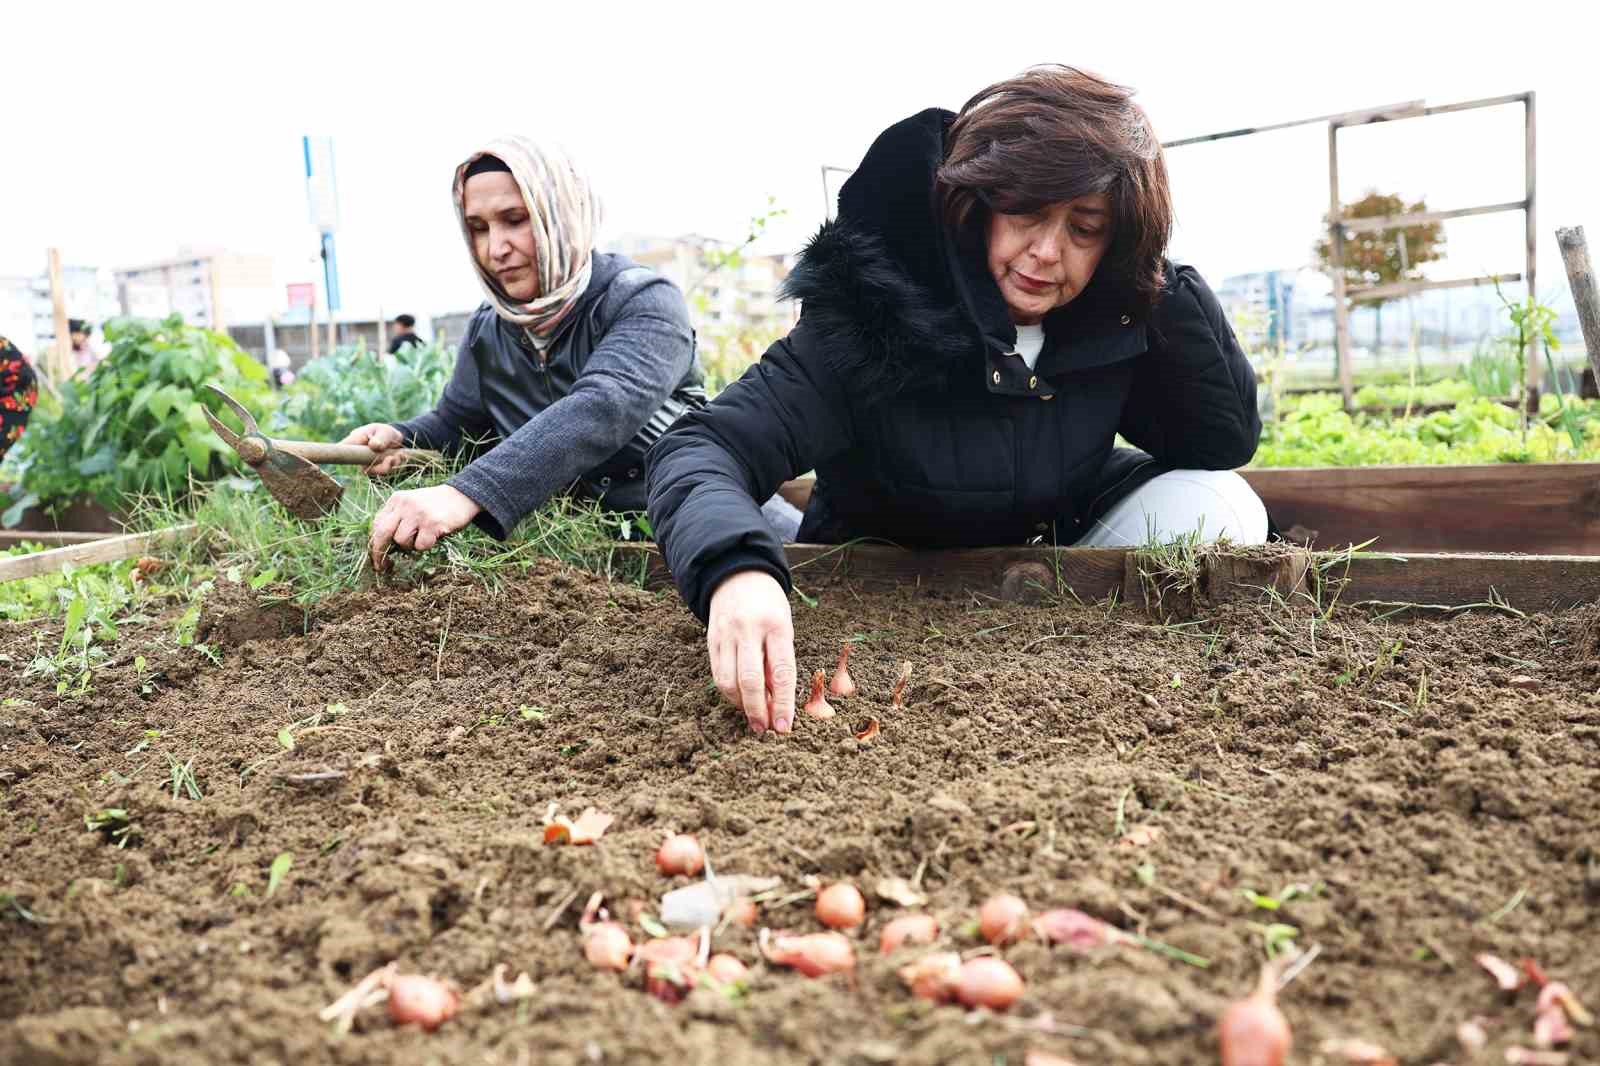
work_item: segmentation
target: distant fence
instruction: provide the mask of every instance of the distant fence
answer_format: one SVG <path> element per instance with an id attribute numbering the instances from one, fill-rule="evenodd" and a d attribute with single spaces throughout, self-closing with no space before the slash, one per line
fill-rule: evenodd
<path id="1" fill-rule="evenodd" d="M 283 349 L 290 357 L 291 365 L 297 368 L 312 357 L 309 329 L 306 324 L 272 323 L 271 347 Z M 338 321 L 335 327 L 336 347 L 364 342 L 369 349 L 377 349 L 379 341 L 379 324 L 377 320 Z M 430 332 L 426 338 L 450 345 L 459 343 L 474 312 L 467 311 L 434 316 L 429 322 Z M 265 362 L 268 348 L 267 327 L 265 323 L 230 325 L 226 332 L 245 351 Z M 319 354 L 327 351 L 327 323 L 323 322 L 316 325 Z M 385 325 L 384 338 L 393 338 L 392 325 Z"/>

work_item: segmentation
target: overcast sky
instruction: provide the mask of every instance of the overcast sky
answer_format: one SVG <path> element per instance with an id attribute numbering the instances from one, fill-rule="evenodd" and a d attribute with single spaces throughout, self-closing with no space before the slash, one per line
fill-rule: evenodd
<path id="1" fill-rule="evenodd" d="M 765 246 L 792 251 L 822 220 L 821 164 L 852 166 L 882 127 L 928 105 L 956 108 L 976 89 L 1039 61 L 1068 62 L 1136 87 L 1163 140 L 1410 100 L 1437 104 L 1535 89 L 1538 95 L 1540 291 L 1564 291 L 1552 228 L 1582 222 L 1600 236 L 1600 75 L 1563 48 L 1584 35 L 1570 3 L 1213 3 L 1071 4 L 678 3 L 278 3 L 11 3 L 0 18 L 8 46 L 0 183 L 0 274 L 39 272 L 51 244 L 70 262 L 114 267 L 167 257 L 188 244 L 274 255 L 283 281 L 313 277 L 316 239 L 307 219 L 299 136 L 308 132 L 334 136 L 342 217 L 337 237 L 347 310 L 428 313 L 473 306 L 479 298 L 448 200 L 452 167 L 481 140 L 505 131 L 559 139 L 588 164 L 607 206 L 607 232 L 738 234 L 771 194 L 788 212 Z M 1169 154 L 1179 220 L 1174 252 L 1212 276 L 1307 263 L 1327 201 L 1325 126 L 1172 150 Z M 1521 107 L 1354 129 L 1341 136 L 1341 182 L 1348 201 L 1372 185 L 1445 208 L 1522 198 Z M 1522 219 L 1515 213 L 1449 224 L 1452 257 L 1440 276 L 1522 269 Z"/>

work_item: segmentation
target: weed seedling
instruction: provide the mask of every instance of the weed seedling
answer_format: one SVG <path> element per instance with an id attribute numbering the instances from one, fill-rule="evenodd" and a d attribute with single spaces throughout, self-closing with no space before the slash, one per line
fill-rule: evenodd
<path id="1" fill-rule="evenodd" d="M 524 704 L 517 707 L 517 712 L 523 721 L 544 721 L 548 716 L 548 712 L 543 706 L 531 706 Z"/>
<path id="2" fill-rule="evenodd" d="M 181 793 L 186 793 L 191 800 L 200 801 L 203 797 L 193 770 L 194 757 L 180 764 L 172 754 L 165 754 L 169 767 L 172 789 L 172 798 L 176 800 Z"/>
<path id="3" fill-rule="evenodd" d="M 129 841 L 137 838 L 138 832 L 128 810 L 123 808 L 103 808 L 85 815 L 85 827 L 90 831 L 103 833 L 110 841 L 115 841 L 118 848 L 125 848 Z"/>
<path id="4" fill-rule="evenodd" d="M 281 885 L 293 862 L 293 853 L 285 852 L 279 854 L 273 861 L 269 869 L 269 880 L 266 895 L 270 898 Z"/>
<path id="5" fill-rule="evenodd" d="M 158 739 L 161 735 L 160 730 L 150 729 L 144 731 L 143 738 L 132 748 L 125 752 L 125 757 L 131 757 L 142 752 L 148 748 L 153 740 Z"/>
<path id="6" fill-rule="evenodd" d="M 137 655 L 133 664 L 141 695 L 151 695 L 155 689 L 153 683 L 147 672 L 147 662 L 144 656 Z"/>

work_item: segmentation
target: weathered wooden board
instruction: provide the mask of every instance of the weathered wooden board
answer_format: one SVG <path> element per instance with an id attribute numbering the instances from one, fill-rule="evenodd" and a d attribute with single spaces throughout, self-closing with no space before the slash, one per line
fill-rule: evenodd
<path id="1" fill-rule="evenodd" d="M 1600 554 L 1600 462 L 1422 467 L 1400 467 L 1247 469 L 1240 472 L 1263 500 L 1277 525 L 1286 530 L 1296 526 L 1316 532 L 1316 546 L 1327 548 L 1375 539 L 1374 550 L 1407 552 L 1526 552 L 1557 555 Z"/>
<path id="2" fill-rule="evenodd" d="M 99 532 L 24 531 L 16 530 L 0 530 L 0 549 L 24 543 L 31 543 L 58 546 L 93 542 L 109 538 L 116 534 Z"/>
<path id="3" fill-rule="evenodd" d="M 807 594 L 841 581 L 863 591 L 904 591 L 947 597 L 974 595 L 1015 600 L 1043 599 L 1061 589 L 1086 602 L 1102 601 L 1114 593 L 1126 601 L 1139 582 L 1129 577 L 1130 549 L 1104 549 L 1027 547 L 915 552 L 884 545 L 798 545 L 787 546 L 796 587 Z M 1493 596 L 1519 609 L 1531 611 L 1600 601 L 1600 557 L 1464 553 L 1364 553 L 1319 553 L 1327 577 L 1345 580 L 1341 602 L 1382 601 L 1453 607 L 1488 603 Z M 653 587 L 670 587 L 670 577 L 653 545 L 621 545 L 619 549 L 646 552 L 651 560 L 649 582 Z M 1243 587 L 1265 580 L 1247 571 L 1233 577 Z M 1218 591 L 1214 599 L 1234 595 Z"/>
<path id="4" fill-rule="evenodd" d="M 1239 471 L 1263 500 L 1279 529 L 1315 531 L 1317 547 L 1331 548 L 1375 540 L 1374 550 L 1409 552 L 1515 552 L 1600 555 L 1600 463 L 1543 463 L 1458 466 L 1246 469 Z M 812 479 L 796 479 L 779 489 L 786 499 L 803 509 L 812 487 Z"/>
<path id="5" fill-rule="evenodd" d="M 170 538 L 192 532 L 195 527 L 193 522 L 152 532 L 114 536 L 90 542 L 0 560 L 0 582 L 19 579 L 57 571 L 67 564 L 85 565 L 134 558 L 154 549 Z"/>

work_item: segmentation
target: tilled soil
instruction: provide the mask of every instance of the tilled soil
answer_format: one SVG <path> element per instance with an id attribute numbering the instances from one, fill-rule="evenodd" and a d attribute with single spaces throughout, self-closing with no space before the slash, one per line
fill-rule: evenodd
<path id="1" fill-rule="evenodd" d="M 1501 994 L 1473 956 L 1531 957 L 1600 1008 L 1600 702 L 1589 613 L 1403 619 L 1237 603 L 1164 628 L 1136 611 L 1070 604 L 1021 606 L 819 586 L 795 614 L 802 670 L 831 666 L 843 638 L 858 638 L 851 669 L 862 689 L 828 722 L 800 719 L 791 737 L 755 736 L 708 685 L 703 631 L 672 595 L 622 587 L 549 562 L 493 594 L 465 583 L 361 592 L 306 614 L 258 604 L 238 585 L 214 593 L 200 631 L 221 662 L 174 643 L 169 622 L 127 628 L 86 694 L 57 696 L 54 679 L 24 671 L 36 643 L 31 627 L 10 627 L 0 668 L 0 1063 L 1016 1063 L 1036 1049 L 1084 1063 L 1216 1063 L 1215 1017 L 1253 985 L 1270 943 L 1320 952 L 1281 996 L 1302 1063 L 1345 1061 L 1320 1050 L 1325 1041 L 1353 1037 L 1384 1045 L 1404 1063 L 1504 1062 L 1508 1045 L 1532 1046 L 1533 991 Z M 732 926 L 715 943 L 753 966 L 748 994 L 735 1001 L 703 988 L 673 1007 L 584 962 L 576 924 L 584 898 L 599 889 L 620 916 L 678 884 L 656 875 L 652 853 L 669 829 L 696 833 L 719 871 L 780 876 L 790 897 L 814 879 L 856 881 L 871 899 L 854 976 L 813 980 L 760 962 L 753 931 Z M 980 949 L 969 922 L 988 894 L 1013 891 L 1037 908 L 1072 906 L 1209 962 L 1206 967 L 1134 946 L 1081 955 L 1027 941 L 1003 952 L 1028 982 L 1024 999 L 1003 1016 L 913 1001 L 877 949 L 877 932 L 900 909 L 871 895 L 878 878 L 918 874 L 950 948 Z M 433 1035 L 395 1026 L 375 1007 L 342 1039 L 316 1013 L 366 972 L 390 961 L 474 988 L 501 962 L 530 973 L 538 991 L 520 1007 L 475 998 Z M 590 804 L 618 818 L 595 847 L 543 845 L 542 821 L 551 803 L 573 816 Z M 761 924 L 810 932 L 819 926 L 806 900 L 764 906 Z M 1459 1023 L 1484 1017 L 1490 1044 L 1476 1059 L 1457 1045 Z M 84 819 L 108 807 L 128 811 L 124 843 Z M 1595 1030 L 1578 1029 L 1572 1062 L 1600 1056 Z M 174 767 L 191 761 L 201 800 L 173 787 Z M 903 710 L 888 699 L 901 662 L 913 665 Z M 1274 911 L 1251 902 L 1294 885 L 1302 888 Z M 294 858 L 274 893 L 267 871 L 283 852 Z M 852 735 L 875 715 L 883 732 L 864 744 Z M 1145 825 L 1160 831 L 1149 844 L 1121 839 Z"/>

